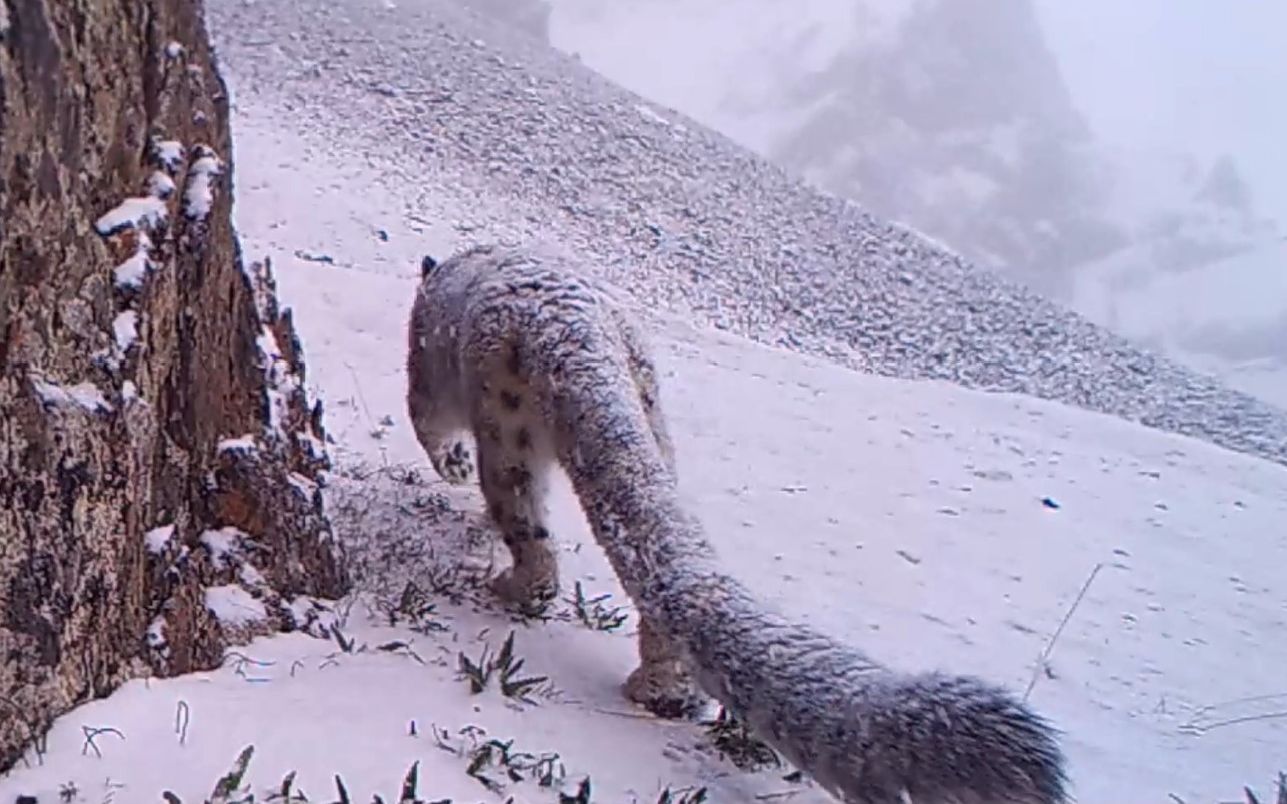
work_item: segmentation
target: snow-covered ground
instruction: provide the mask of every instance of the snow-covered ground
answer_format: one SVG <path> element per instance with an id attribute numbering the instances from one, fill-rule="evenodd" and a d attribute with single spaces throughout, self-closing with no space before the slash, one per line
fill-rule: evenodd
<path id="1" fill-rule="evenodd" d="M 705 522 L 728 567 L 780 606 L 902 668 L 940 667 L 980 674 L 1023 690 L 1042 653 L 1095 567 L 1101 565 L 1037 675 L 1030 699 L 1064 730 L 1077 797 L 1083 802 L 1228 800 L 1247 783 L 1263 791 L 1287 759 L 1286 643 L 1287 599 L 1280 572 L 1287 560 L 1287 468 L 1112 418 L 1022 396 L 976 393 L 949 384 L 872 378 L 823 362 L 660 317 L 654 322 L 666 404 L 675 430 L 683 494 Z M 168 789 L 187 802 L 201 801 L 246 745 L 256 746 L 246 779 L 261 801 L 290 773 L 312 801 L 333 801 L 337 773 L 355 801 L 396 800 L 402 777 L 415 761 L 424 800 L 557 801 L 535 769 L 498 794 L 467 773 L 485 739 L 514 740 L 512 752 L 558 752 L 570 788 L 589 774 L 595 802 L 657 801 L 664 787 L 707 786 L 712 801 L 827 801 L 820 792 L 782 779 L 787 769 L 746 774 L 718 756 L 701 726 L 655 720 L 630 707 L 617 688 L 633 665 L 633 621 L 613 632 L 587 628 L 560 603 L 553 622 L 516 622 L 473 591 L 407 603 L 416 616 L 393 627 L 378 607 L 409 580 L 440 593 L 444 567 L 484 568 L 493 551 L 478 539 L 479 496 L 438 483 L 415 443 L 403 409 L 404 324 L 420 254 L 444 252 L 480 234 L 446 226 L 456 202 L 422 187 L 390 187 L 362 165 L 328 163 L 324 152 L 242 96 L 235 116 L 237 219 L 247 257 L 272 256 L 284 302 L 294 308 L 314 393 L 324 399 L 338 463 L 332 505 L 374 591 L 339 612 L 346 645 L 290 634 L 246 645 L 221 670 L 162 681 L 136 681 L 59 719 L 42 757 L 0 779 L 0 802 L 24 795 L 67 801 L 155 801 Z M 457 671 L 458 653 L 477 660 L 486 641 L 495 651 L 512 630 L 525 675 L 548 676 L 550 685 L 518 709 L 492 685 L 475 696 Z M 611 593 L 607 607 L 626 603 L 565 487 L 554 500 L 568 584 L 580 579 L 588 596 Z M 482 765 L 483 775 L 502 780 L 505 770 Z M 446 730 L 448 751 L 433 736 Z"/>

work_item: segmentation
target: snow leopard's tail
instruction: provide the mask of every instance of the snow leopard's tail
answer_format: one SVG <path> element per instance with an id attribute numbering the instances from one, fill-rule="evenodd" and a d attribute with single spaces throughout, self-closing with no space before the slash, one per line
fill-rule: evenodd
<path id="1" fill-rule="evenodd" d="M 549 392 L 561 457 L 593 529 L 626 590 L 646 618 L 682 645 L 697 683 L 762 738 L 841 801 L 868 804 L 1057 804 L 1067 801 L 1064 761 L 1053 727 L 1009 692 L 975 678 L 934 673 L 911 675 L 888 670 L 853 648 L 775 613 L 741 583 L 721 572 L 699 522 L 679 504 L 675 481 L 650 430 L 645 405 L 624 362 L 604 358 L 604 349 L 561 350 Z"/>

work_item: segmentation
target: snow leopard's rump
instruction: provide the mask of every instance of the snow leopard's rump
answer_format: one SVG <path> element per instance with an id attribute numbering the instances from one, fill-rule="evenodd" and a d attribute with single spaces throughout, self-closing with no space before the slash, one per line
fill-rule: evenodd
<path id="1" fill-rule="evenodd" d="M 842 801 L 871 804 L 1058 804 L 1067 800 L 1064 761 L 1052 726 L 1007 691 L 974 678 L 934 673 L 912 675 L 891 671 L 849 646 L 781 616 L 723 570 L 698 520 L 680 504 L 650 358 L 632 319 L 607 296 L 555 260 L 483 246 L 426 267 L 418 305 L 435 320 L 413 320 L 412 349 L 442 349 L 449 332 L 451 354 L 437 356 L 442 399 L 455 394 L 476 407 L 532 411 L 530 419 L 503 419 L 504 426 L 541 426 L 555 457 L 568 474 L 595 536 L 640 613 L 642 668 L 666 653 L 664 644 L 650 659 L 642 637 L 645 627 L 674 648 L 692 679 L 788 759 Z M 491 436 L 504 441 L 503 426 Z"/>

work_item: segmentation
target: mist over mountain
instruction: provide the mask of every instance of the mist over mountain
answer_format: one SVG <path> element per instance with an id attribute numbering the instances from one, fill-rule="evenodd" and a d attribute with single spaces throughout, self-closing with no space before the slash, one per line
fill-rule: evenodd
<path id="1" fill-rule="evenodd" d="M 822 188 L 919 230 L 981 265 L 998 270 L 1137 340 L 1210 370 L 1245 389 L 1287 406 L 1287 273 L 1281 229 L 1261 211 L 1235 154 L 1204 160 L 1173 147 L 1125 148 L 1098 139 L 1070 92 L 1034 0 L 739 0 L 526 0 L 520 3 L 468 0 L 489 13 L 509 16 L 614 81 L 709 125 Z"/>
<path id="2" fill-rule="evenodd" d="M 1088 148 L 1092 143 L 1088 127 L 1074 107 L 1042 38 L 1031 5 L 1023 0 L 944 0 L 911 4 L 894 35 L 873 40 L 856 36 L 821 69 L 791 76 L 782 97 L 806 113 L 795 128 L 770 145 L 768 155 L 828 190 L 858 200 L 880 215 L 902 221 L 936 237 L 977 262 L 1009 271 L 1047 294 L 1063 295 L 1072 267 L 1107 255 L 1127 242 L 1123 226 L 1101 213 L 1109 186 Z"/>

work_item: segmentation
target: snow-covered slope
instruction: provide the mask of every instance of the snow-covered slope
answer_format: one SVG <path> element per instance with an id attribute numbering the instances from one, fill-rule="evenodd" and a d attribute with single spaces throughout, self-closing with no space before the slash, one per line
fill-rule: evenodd
<path id="1" fill-rule="evenodd" d="M 887 3 L 834 0 L 788 3 L 771 0 L 625 0 L 607 5 L 589 0 L 553 0 L 550 41 L 621 84 L 697 118 L 827 190 L 858 201 L 881 217 L 897 219 L 948 243 L 974 261 L 1004 269 L 1045 291 L 1060 287 L 1071 261 L 1101 254 L 1120 237 L 1114 225 L 1094 211 L 1104 189 L 1085 152 L 1089 131 L 1074 106 L 1043 38 L 1032 1 L 959 0 Z"/>
<path id="2" fill-rule="evenodd" d="M 652 106 L 558 54 L 532 37 L 470 14 L 447 0 L 415 0 L 392 8 L 359 0 L 320 4 L 287 0 L 259 0 L 251 6 L 220 0 L 210 5 L 222 33 L 219 45 L 243 92 L 317 140 L 313 148 L 342 165 L 365 165 L 379 173 L 378 193 L 404 183 L 415 194 L 400 214 L 428 231 L 453 232 L 462 239 L 543 237 L 586 256 L 598 274 L 627 286 L 643 305 L 695 317 L 725 330 L 887 376 L 947 379 L 975 388 L 1026 393 L 1102 411 L 1287 462 L 1287 414 L 1123 340 L 1020 286 L 982 271 L 920 235 L 872 217 L 850 202 L 822 194 L 691 121 Z M 299 169 L 310 169 L 316 155 L 299 154 Z M 425 208 L 431 198 L 445 213 L 432 216 Z"/>
<path id="3" fill-rule="evenodd" d="M 1036 675 L 1031 700 L 1063 729 L 1080 802 L 1164 800 L 1169 792 L 1195 803 L 1233 796 L 1245 782 L 1265 790 L 1280 765 L 1287 733 L 1281 677 L 1287 646 L 1271 637 L 1287 626 L 1279 569 L 1287 559 L 1287 469 L 1199 442 L 1029 397 L 971 392 L 946 383 L 883 380 L 662 317 L 654 322 L 666 405 L 675 424 L 683 495 L 701 516 L 729 567 L 785 609 L 901 667 L 973 671 L 1023 690 Z M 410 185 L 390 187 L 366 167 L 333 163 L 275 114 L 241 95 L 234 127 L 239 159 L 237 217 L 247 255 L 271 254 L 305 345 L 313 391 L 323 398 L 339 464 L 329 498 L 368 592 L 338 614 L 349 648 L 297 634 L 259 641 L 231 656 L 223 670 L 164 681 L 140 681 L 62 718 L 49 736 L 43 760 L 0 779 L 0 802 L 31 794 L 50 802 L 70 783 L 81 801 L 150 801 L 168 788 L 186 802 L 200 801 L 245 745 L 256 746 L 246 780 L 261 801 L 291 772 L 312 801 L 334 800 L 336 773 L 357 802 L 378 792 L 390 801 L 414 761 L 423 799 L 555 802 L 536 768 L 498 795 L 466 772 L 485 739 L 514 740 L 512 752 L 558 753 L 570 789 L 589 774 L 595 802 L 656 802 L 664 788 L 707 787 L 712 801 L 744 801 L 796 792 L 793 801 L 825 803 L 822 793 L 782 779 L 785 768 L 749 774 L 720 759 L 701 726 L 657 721 L 628 706 L 616 688 L 634 662 L 631 628 L 608 632 L 589 628 L 562 602 L 549 622 L 520 623 L 491 608 L 471 584 L 492 559 L 477 493 L 439 484 L 416 445 L 403 409 L 403 328 L 420 253 L 451 248 L 462 235 L 430 230 L 401 214 Z M 554 504 L 567 574 L 608 609 L 626 602 L 564 486 Z M 512 630 L 525 675 L 549 676 L 533 704 L 517 706 L 492 684 L 477 696 L 457 671 L 459 653 L 478 660 L 485 642 L 495 651 Z M 431 191 L 420 199 L 424 219 L 447 217 L 452 203 Z M 1045 662 L 1037 661 L 1069 609 L 1071 616 Z M 379 603 L 402 604 L 394 627 Z M 429 597 L 401 596 L 410 579 Z M 504 770 L 484 765 L 481 774 L 500 780 Z"/>
<path id="4" fill-rule="evenodd" d="M 874 377 L 842 367 L 863 360 L 882 374 L 916 375 L 944 343 L 942 375 L 977 383 L 990 371 L 1043 392 L 1274 450 L 1277 419 L 1257 408 L 1243 421 L 1218 418 L 1245 400 L 1153 360 L 1047 305 L 961 266 L 933 246 L 802 189 L 693 126 L 436 5 L 432 13 L 349 0 L 326 3 L 213 1 L 235 103 L 236 217 L 247 257 L 272 256 L 304 343 L 312 392 L 324 398 L 338 466 L 327 496 L 362 581 L 362 595 L 336 611 L 343 640 L 290 635 L 247 645 L 216 672 L 139 682 L 63 716 L 32 763 L 0 779 L 0 802 L 36 794 L 39 801 L 156 801 L 164 789 L 199 802 L 246 744 L 256 745 L 247 779 L 260 801 L 292 770 L 311 801 L 334 801 L 336 773 L 356 801 L 394 800 L 404 772 L 416 761 L 422 799 L 555 802 L 555 793 L 529 778 L 496 795 L 469 773 L 476 739 L 514 740 L 513 752 L 558 752 L 571 788 L 589 774 L 595 801 L 659 801 L 661 790 L 706 785 L 712 801 L 826 801 L 772 769 L 749 775 L 719 757 L 701 726 L 657 721 L 627 706 L 617 688 L 634 662 L 631 629 L 590 629 L 564 601 L 546 622 L 514 622 L 474 587 L 494 558 L 477 493 L 437 483 L 413 439 L 403 409 L 404 326 L 419 258 L 480 239 L 520 239 L 580 250 L 652 307 L 666 403 L 677 437 L 682 489 L 732 570 L 781 607 L 901 668 L 972 671 L 1023 690 L 1063 729 L 1080 802 L 1227 798 L 1247 782 L 1263 790 L 1284 761 L 1283 631 L 1287 613 L 1278 571 L 1287 557 L 1287 467 L 1031 396 L 977 393 L 943 382 Z M 555 501 L 566 572 L 591 597 L 612 593 L 587 619 L 598 624 L 626 602 L 564 487 Z M 548 676 L 520 713 L 492 682 L 477 696 L 457 673 L 459 657 L 497 649 L 512 630 L 525 675 Z M 826 295 L 868 341 L 826 340 L 821 333 L 847 323 L 793 307 Z M 809 357 L 687 324 L 674 311 L 816 355 Z M 1033 347 L 1045 343 L 1068 367 L 1040 376 L 1027 367 L 1051 367 Z M 1123 391 L 1112 379 L 1134 373 L 1148 380 Z"/>

